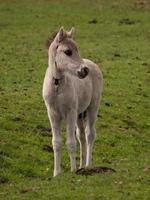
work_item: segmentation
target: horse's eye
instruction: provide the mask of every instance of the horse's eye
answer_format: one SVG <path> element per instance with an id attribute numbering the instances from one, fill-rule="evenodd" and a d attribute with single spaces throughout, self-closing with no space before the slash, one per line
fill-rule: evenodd
<path id="1" fill-rule="evenodd" d="M 72 55 L 72 51 L 69 49 L 67 50 L 64 51 L 64 52 L 67 56 L 71 56 Z"/>

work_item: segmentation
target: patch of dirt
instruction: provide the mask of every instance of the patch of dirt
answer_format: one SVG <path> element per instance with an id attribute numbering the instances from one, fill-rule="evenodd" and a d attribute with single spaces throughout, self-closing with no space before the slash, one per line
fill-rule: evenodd
<path id="1" fill-rule="evenodd" d="M 112 60 L 115 60 L 120 58 L 121 57 L 120 53 L 113 53 L 112 58 Z"/>
<path id="2" fill-rule="evenodd" d="M 148 1 L 144 0 L 138 0 L 136 1 L 135 2 L 135 7 L 139 9 L 142 9 L 149 8 L 149 4 Z"/>
<path id="3" fill-rule="evenodd" d="M 7 23 L 0 23 L 0 29 L 3 28 L 7 27 L 8 26 L 10 25 Z"/>
<path id="4" fill-rule="evenodd" d="M 148 66 L 148 63 L 145 62 L 141 64 L 144 66 Z"/>
<path id="5" fill-rule="evenodd" d="M 109 102 L 106 102 L 105 105 L 109 107 L 112 106 Z"/>
<path id="6" fill-rule="evenodd" d="M 120 57 L 122 56 L 118 53 L 114 53 L 114 55 L 112 56 L 116 57 Z"/>
<path id="7" fill-rule="evenodd" d="M 127 109 L 131 110 L 129 109 L 132 109 L 132 107 L 133 106 L 129 105 L 128 104 Z"/>
<path id="8" fill-rule="evenodd" d="M 146 172 L 150 172 L 150 166 L 146 166 L 143 171 Z"/>
<path id="9" fill-rule="evenodd" d="M 120 20 L 119 23 L 121 24 L 132 25 L 136 23 L 139 23 L 141 21 L 137 20 L 131 20 L 128 18 L 124 18 Z"/>
<path id="10" fill-rule="evenodd" d="M 95 19 L 93 19 L 87 22 L 90 24 L 95 24 L 99 22 Z"/>
<path id="11" fill-rule="evenodd" d="M 98 118 L 102 118 L 102 115 L 98 114 L 97 116 Z"/>
<path id="12" fill-rule="evenodd" d="M 44 127 L 41 125 L 37 125 L 35 129 L 33 130 L 36 132 L 41 132 L 39 133 L 43 136 L 49 136 L 47 137 L 51 136 L 51 128 Z"/>
<path id="13" fill-rule="evenodd" d="M 127 117 L 122 120 L 125 124 L 126 124 L 127 128 L 136 128 L 137 126 L 137 125 L 133 119 L 129 116 L 125 116 Z"/>
<path id="14" fill-rule="evenodd" d="M 115 172 L 117 171 L 113 169 L 108 167 L 94 167 L 92 168 L 82 168 L 77 170 L 76 173 L 76 174 L 81 175 L 91 175 L 95 173 L 110 173 Z"/>
<path id="15" fill-rule="evenodd" d="M 4 184 L 9 182 L 9 179 L 5 177 L 0 177 L 0 184 Z"/>
<path id="16" fill-rule="evenodd" d="M 43 148 L 43 150 L 49 152 L 53 152 L 53 147 L 52 147 L 49 145 L 44 145 Z"/>
<path id="17" fill-rule="evenodd" d="M 38 192 L 36 191 L 40 188 L 28 188 L 24 189 L 21 189 L 20 192 L 23 193 L 34 192 Z"/>
<path id="18" fill-rule="evenodd" d="M 18 122 L 16 121 L 22 121 L 22 118 L 20 117 L 15 117 L 11 120 Z"/>

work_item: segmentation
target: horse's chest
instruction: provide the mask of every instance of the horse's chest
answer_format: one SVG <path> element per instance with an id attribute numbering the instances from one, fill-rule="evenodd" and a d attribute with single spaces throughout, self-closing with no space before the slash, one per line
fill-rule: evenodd
<path id="1" fill-rule="evenodd" d="M 65 112 L 69 110 L 73 107 L 75 108 L 76 106 L 76 101 L 72 92 L 70 95 L 68 92 L 63 92 L 61 91 L 60 93 L 59 89 L 57 90 L 58 89 L 51 91 L 49 95 L 49 103 L 50 107 L 52 107 L 61 112 Z"/>

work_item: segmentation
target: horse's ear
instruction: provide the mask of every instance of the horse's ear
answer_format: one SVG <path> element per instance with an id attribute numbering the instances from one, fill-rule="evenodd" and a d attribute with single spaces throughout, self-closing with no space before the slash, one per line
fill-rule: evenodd
<path id="1" fill-rule="evenodd" d="M 66 36 L 66 34 L 63 27 L 61 27 L 57 34 L 55 39 L 59 42 L 61 42 Z"/>
<path id="2" fill-rule="evenodd" d="M 71 38 L 71 36 L 72 38 L 75 31 L 75 28 L 73 26 L 69 32 L 67 32 L 67 36 Z"/>

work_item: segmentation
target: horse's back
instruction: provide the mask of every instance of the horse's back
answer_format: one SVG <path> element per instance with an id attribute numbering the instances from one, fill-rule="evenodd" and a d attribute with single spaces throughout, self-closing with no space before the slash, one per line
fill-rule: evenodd
<path id="1" fill-rule="evenodd" d="M 89 75 L 93 82 L 93 86 L 94 84 L 96 88 L 98 86 L 97 90 L 98 88 L 102 93 L 103 83 L 103 77 L 100 67 L 92 61 L 88 59 L 83 59 L 85 63 L 85 64 L 89 69 Z"/>
<path id="2" fill-rule="evenodd" d="M 101 71 L 98 65 L 91 61 L 92 60 L 87 59 L 83 59 L 85 63 L 85 64 L 89 69 L 89 76 L 92 82 L 92 85 L 93 93 L 91 102 L 92 106 L 98 106 L 100 98 L 102 93 L 103 87 L 103 76 Z"/>

